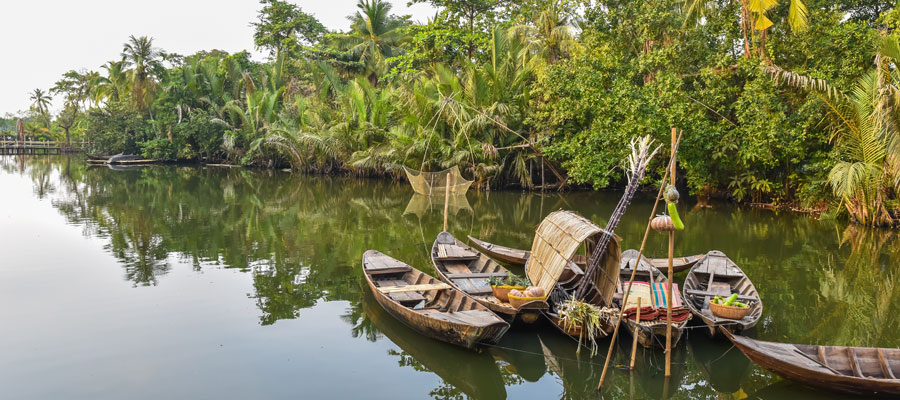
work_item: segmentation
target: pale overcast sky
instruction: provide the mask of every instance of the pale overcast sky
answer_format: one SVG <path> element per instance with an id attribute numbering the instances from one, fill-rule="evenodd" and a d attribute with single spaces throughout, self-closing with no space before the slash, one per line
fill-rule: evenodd
<path id="1" fill-rule="evenodd" d="M 0 23 L 0 50 L 3 54 L 0 64 L 0 114 L 27 110 L 30 106 L 29 93 L 36 88 L 47 90 L 67 71 L 85 69 L 98 70 L 106 61 L 119 59 L 123 44 L 130 35 L 154 37 L 154 45 L 167 51 L 186 55 L 201 50 L 218 49 L 235 52 L 246 49 L 254 52 L 251 22 L 255 20 L 260 4 L 253 0 L 157 0 L 153 2 L 130 0 L 16 0 L 4 2 L 2 19 Z M 350 26 L 345 16 L 355 13 L 356 0 L 292 0 L 305 11 L 314 14 L 328 29 L 343 30 Z M 423 21 L 434 14 L 434 9 L 421 3 L 407 8 L 407 0 L 388 0 L 394 4 L 393 14 L 412 15 L 414 20 Z M 54 99 L 54 110 L 61 106 L 61 102 Z"/>

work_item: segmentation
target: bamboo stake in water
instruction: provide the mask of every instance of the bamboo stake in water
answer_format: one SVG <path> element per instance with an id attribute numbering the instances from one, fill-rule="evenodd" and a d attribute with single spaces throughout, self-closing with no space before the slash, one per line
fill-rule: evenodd
<path id="1" fill-rule="evenodd" d="M 618 329 L 623 316 L 624 310 L 628 300 L 634 278 L 639 264 L 635 264 L 629 282 L 627 289 L 624 294 L 622 302 L 622 306 L 619 311 L 618 318 L 616 319 L 615 326 L 608 350 L 598 387 L 598 391 L 602 388 L 613 351 L 613 349 L 618 333 Z M 669 172 L 669 168 L 667 168 L 664 173 L 660 187 L 658 192 L 650 215 L 636 260 L 641 260 L 646 243 L 651 227 L 651 223 L 656 213 L 657 208 L 664 189 L 666 180 Z M 681 142 L 679 137 L 676 145 Z"/>
<path id="2" fill-rule="evenodd" d="M 671 367 L 672 317 L 673 269 L 674 245 L 674 231 L 670 231 L 668 239 L 668 277 L 666 301 L 667 305 L 666 316 L 666 356 L 665 377 L 671 377 Z M 671 133 L 672 146 L 671 147 L 671 157 L 669 178 L 671 185 L 675 186 L 676 160 L 676 133 L 677 129 L 673 127 Z"/>
<path id="3" fill-rule="evenodd" d="M 636 350 L 638 342 L 638 338 L 640 326 L 641 306 L 641 299 L 639 296 L 637 303 L 636 324 L 633 335 L 633 343 L 631 356 L 631 360 L 629 370 L 633 370 L 635 364 Z"/>
<path id="4" fill-rule="evenodd" d="M 451 175 L 453 174 L 448 174 L 446 179 L 445 198 L 443 226 L 443 231 L 447 232 L 448 226 L 448 215 L 449 201 L 451 182 Z"/>

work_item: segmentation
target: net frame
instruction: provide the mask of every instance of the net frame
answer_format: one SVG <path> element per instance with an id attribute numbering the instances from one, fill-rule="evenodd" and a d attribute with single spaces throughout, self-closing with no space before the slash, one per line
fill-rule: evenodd
<path id="1" fill-rule="evenodd" d="M 470 186 L 475 181 L 467 180 L 462 177 L 459 167 L 455 166 L 441 171 L 431 172 L 427 172 L 416 170 L 403 166 L 404 171 L 412 187 L 415 192 L 427 196 L 444 194 L 447 189 L 447 177 L 450 176 L 450 191 L 451 195 L 465 194 Z"/>

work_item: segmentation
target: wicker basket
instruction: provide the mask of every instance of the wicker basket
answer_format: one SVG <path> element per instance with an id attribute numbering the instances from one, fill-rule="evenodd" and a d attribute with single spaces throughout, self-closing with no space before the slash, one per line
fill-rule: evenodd
<path id="1" fill-rule="evenodd" d="M 710 308 L 711 312 L 716 316 L 723 318 L 739 320 L 749 315 L 750 311 L 749 307 L 745 308 L 736 306 L 727 306 L 710 302 Z"/>
<path id="2" fill-rule="evenodd" d="M 496 298 L 504 302 L 510 302 L 508 295 L 509 292 L 514 289 L 523 290 L 527 288 L 524 286 L 508 286 L 505 285 L 501 286 L 491 286 L 493 294 Z"/>
<path id="3" fill-rule="evenodd" d="M 540 300 L 542 301 L 547 299 L 547 296 L 539 297 L 521 297 L 509 294 L 508 293 L 508 297 L 510 305 L 517 309 L 526 303 L 533 301 Z"/>

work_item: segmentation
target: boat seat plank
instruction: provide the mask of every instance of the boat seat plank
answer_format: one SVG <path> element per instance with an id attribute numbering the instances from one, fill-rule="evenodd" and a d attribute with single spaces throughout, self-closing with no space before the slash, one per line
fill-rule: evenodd
<path id="1" fill-rule="evenodd" d="M 711 293 L 715 293 L 716 295 L 723 296 L 730 296 L 732 293 L 731 287 L 728 283 L 724 282 L 711 282 L 707 291 Z"/>
<path id="2" fill-rule="evenodd" d="M 434 290 L 442 290 L 449 289 L 452 287 L 445 283 L 432 283 L 430 284 L 424 284 L 399 286 L 380 286 L 378 289 L 383 293 L 389 294 L 394 293 L 417 292 L 429 291 Z"/>
<path id="3" fill-rule="evenodd" d="M 854 375 L 858 377 L 865 378 L 861 370 L 858 359 L 856 353 L 852 347 L 847 347 L 846 350 L 848 357 L 848 361 L 850 365 L 852 371 Z"/>
<path id="4" fill-rule="evenodd" d="M 721 294 L 715 292 L 698 290 L 688 289 L 683 292 L 688 295 L 701 296 L 712 297 L 717 296 L 721 296 Z M 746 300 L 751 301 L 757 301 L 761 300 L 757 297 L 752 296 L 738 295 L 737 299 L 742 301 Z"/>
<path id="5" fill-rule="evenodd" d="M 413 267 L 406 266 L 404 267 L 391 268 L 371 269 L 367 269 L 366 272 L 371 275 L 382 275 L 398 273 L 405 273 L 411 271 Z"/>
<path id="6" fill-rule="evenodd" d="M 459 279 L 452 279 L 453 283 L 457 285 L 459 289 L 468 294 L 472 295 L 476 295 L 489 294 L 493 292 L 489 285 L 485 286 L 481 286 L 474 284 L 471 280 L 464 278 Z"/>
<path id="7" fill-rule="evenodd" d="M 450 273 L 446 274 L 448 279 L 473 278 L 503 277 L 508 276 L 506 272 L 481 273 L 474 273 L 468 272 L 470 273 Z"/>
<path id="8" fill-rule="evenodd" d="M 884 354 L 883 349 L 879 348 L 877 350 L 877 355 L 885 378 L 890 379 L 897 379 L 893 373 L 888 363 Z"/>
<path id="9" fill-rule="evenodd" d="M 472 272 L 465 263 L 457 262 L 446 262 L 442 264 L 446 270 L 448 274 L 467 274 Z"/>
<path id="10" fill-rule="evenodd" d="M 437 249 L 437 258 L 443 260 L 473 260 L 479 258 L 479 254 L 473 250 L 450 244 L 438 244 Z"/>
<path id="11" fill-rule="evenodd" d="M 394 292 L 385 294 L 393 300 L 403 304 L 410 303 L 417 303 L 427 299 L 424 296 L 417 292 Z M 374 282 L 379 289 L 383 287 L 387 288 L 398 287 L 402 287 L 410 285 L 409 282 L 401 280 L 379 280 Z"/>

